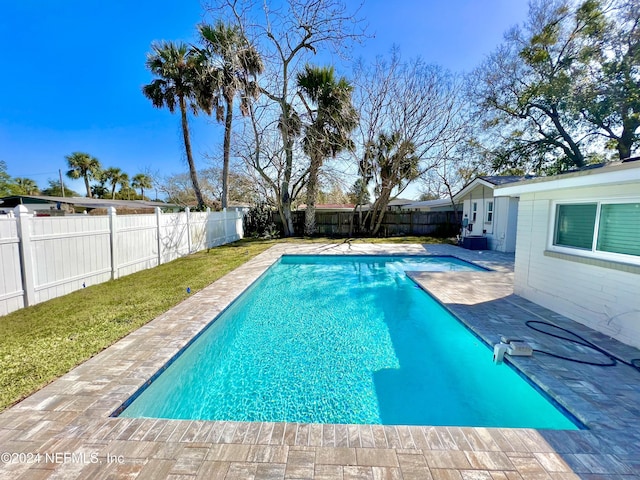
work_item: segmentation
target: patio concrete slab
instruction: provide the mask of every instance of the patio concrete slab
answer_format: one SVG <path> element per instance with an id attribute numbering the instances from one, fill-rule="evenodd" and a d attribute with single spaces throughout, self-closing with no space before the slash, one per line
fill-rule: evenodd
<path id="1" fill-rule="evenodd" d="M 606 368 L 575 364 L 543 355 L 512 359 L 512 364 L 589 427 L 578 431 L 554 431 L 523 429 L 410 426 L 284 424 L 114 418 L 110 415 L 283 254 L 413 254 L 452 255 L 492 269 L 486 272 L 412 273 L 412 278 L 490 345 L 502 334 L 520 337 L 537 347 L 589 358 L 591 354 L 576 346 L 561 344 L 523 325 L 529 319 L 547 320 L 575 331 L 626 359 L 640 357 L 640 352 L 512 294 L 513 255 L 465 250 L 448 245 L 341 244 L 282 244 L 276 245 L 13 407 L 0 413 L 0 479 L 64 478 L 219 478 L 223 479 L 348 478 L 495 479 L 625 479 L 640 478 L 640 373 L 624 365 Z"/>

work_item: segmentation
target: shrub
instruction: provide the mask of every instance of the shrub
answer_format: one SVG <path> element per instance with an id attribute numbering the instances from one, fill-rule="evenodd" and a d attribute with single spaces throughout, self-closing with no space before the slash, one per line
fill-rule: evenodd
<path id="1" fill-rule="evenodd" d="M 257 238 L 271 239 L 279 237 L 279 230 L 273 220 L 272 208 L 266 202 L 261 202 L 251 208 L 244 217 L 244 230 L 246 236 Z"/>

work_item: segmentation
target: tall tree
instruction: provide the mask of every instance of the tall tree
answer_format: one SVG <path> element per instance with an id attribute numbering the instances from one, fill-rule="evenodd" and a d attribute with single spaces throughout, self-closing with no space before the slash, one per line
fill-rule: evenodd
<path id="1" fill-rule="evenodd" d="M 156 78 L 150 84 L 143 86 L 142 91 L 145 96 L 151 100 L 154 107 L 159 108 L 167 107 L 172 114 L 178 106 L 181 116 L 181 123 L 184 143 L 190 177 L 199 208 L 205 208 L 205 203 L 200 188 L 192 152 L 190 134 L 187 115 L 187 108 L 191 109 L 194 115 L 199 112 L 195 101 L 195 82 L 197 77 L 198 61 L 197 57 L 191 54 L 187 44 L 177 42 L 153 42 L 151 52 L 147 54 L 146 67 Z"/>
<path id="2" fill-rule="evenodd" d="M 332 180 L 320 182 L 323 184 L 319 187 L 316 199 L 317 203 L 330 204 L 348 204 L 350 201 L 350 197 L 342 188 L 339 182 Z"/>
<path id="3" fill-rule="evenodd" d="M 47 188 L 42 190 L 40 194 L 47 196 L 62 196 L 63 189 L 59 179 L 50 179 L 46 182 L 49 184 Z M 64 192 L 67 197 L 79 197 L 80 195 L 79 193 L 72 190 L 64 183 Z"/>
<path id="4" fill-rule="evenodd" d="M 245 203 L 256 203 L 262 200 L 259 187 L 252 178 L 244 173 L 231 169 L 229 176 L 229 200 Z M 189 180 L 187 174 L 178 174 L 165 177 L 159 185 L 160 191 L 166 195 L 168 202 L 186 206 L 192 204 L 195 199 L 192 188 L 189 188 Z M 198 175 L 201 181 L 203 195 L 217 207 L 222 205 L 220 201 L 222 188 L 221 182 L 222 176 L 221 168 L 208 168 L 199 171 Z"/>
<path id="5" fill-rule="evenodd" d="M 355 153 L 359 167 L 358 171 L 364 188 L 370 188 L 375 196 L 372 209 L 366 214 L 359 230 L 368 229 L 370 234 L 377 233 L 389 201 L 398 196 L 412 183 L 440 166 L 448 151 L 463 139 L 466 129 L 466 120 L 462 114 L 462 102 L 459 95 L 460 83 L 458 79 L 439 67 L 426 64 L 420 58 L 404 62 L 398 49 L 393 49 L 389 58 L 378 57 L 373 64 L 358 62 L 354 74 L 357 87 L 354 93 L 354 102 L 360 115 L 360 121 L 355 136 L 358 148 Z"/>
<path id="6" fill-rule="evenodd" d="M 235 96 L 240 95 L 240 110 L 243 117 L 249 114 L 249 102 L 258 97 L 259 91 L 257 76 L 263 72 L 264 67 L 259 53 L 245 38 L 239 26 L 226 24 L 220 20 L 213 25 L 203 24 L 198 27 L 204 48 L 199 50 L 203 66 L 197 92 L 200 106 L 209 114 L 215 109 L 217 121 L 224 123 L 222 190 L 222 208 L 226 208 L 229 200 L 229 171 L 234 102 Z"/>
<path id="7" fill-rule="evenodd" d="M 249 134 L 258 142 L 267 142 L 260 145 L 255 144 L 242 154 L 272 188 L 274 199 L 283 222 L 285 235 L 290 236 L 294 234 L 291 207 L 293 199 L 303 188 L 307 167 L 299 164 L 297 155 L 294 161 L 294 152 L 301 132 L 298 110 L 300 106 L 297 98 L 296 77 L 297 69 L 320 48 L 326 47 L 337 53 L 344 53 L 347 41 L 360 39 L 363 34 L 356 11 L 348 11 L 345 0 L 287 0 L 274 9 L 267 2 L 256 2 L 252 0 L 210 0 L 209 10 L 212 15 L 229 17 L 242 28 L 243 33 L 256 45 L 260 45 L 267 71 L 261 78 L 260 85 L 265 103 L 252 111 L 253 116 Z M 279 137 L 278 145 L 272 145 L 275 134 Z M 264 107 L 263 115 L 259 110 Z"/>
<path id="8" fill-rule="evenodd" d="M 140 188 L 140 194 L 143 201 L 144 199 L 144 189 L 148 189 L 152 188 L 153 184 L 152 179 L 149 175 L 143 173 L 139 173 L 132 178 L 131 185 L 132 188 Z"/>
<path id="9" fill-rule="evenodd" d="M 101 166 L 98 159 L 84 152 L 75 152 L 65 157 L 67 161 L 69 169 L 66 174 L 70 179 L 84 179 L 87 197 L 92 197 L 91 188 L 89 183 L 90 179 L 96 178 L 101 173 Z"/>
<path id="10" fill-rule="evenodd" d="M 111 198 L 115 200 L 115 192 L 117 185 L 121 185 L 121 187 L 128 186 L 129 184 L 129 179 L 128 175 L 119 168 L 115 167 L 110 167 L 105 170 L 104 173 L 105 180 L 111 183 Z"/>
<path id="11" fill-rule="evenodd" d="M 378 177 L 376 188 L 376 199 L 365 217 L 365 223 L 369 223 L 369 230 L 372 235 L 377 235 L 381 226 L 385 211 L 393 191 L 398 190 L 402 191 L 406 185 L 417 178 L 420 172 L 419 168 L 420 158 L 416 154 L 416 146 L 410 141 L 404 140 L 399 132 L 387 133 L 381 132 L 378 136 L 376 141 L 371 143 L 367 146 L 361 170 L 370 173 L 370 178 L 365 177 L 365 181 L 372 180 L 374 176 Z"/>
<path id="12" fill-rule="evenodd" d="M 120 183 L 120 189 L 117 194 L 117 198 L 125 200 L 131 200 L 132 196 L 135 200 L 136 193 L 135 189 L 132 188 L 129 182 L 127 177 L 126 181 Z"/>
<path id="13" fill-rule="evenodd" d="M 368 204 L 371 201 L 370 194 L 364 181 L 362 178 L 358 178 L 354 183 L 350 189 L 348 193 L 349 201 L 356 206 Z"/>
<path id="14" fill-rule="evenodd" d="M 437 168 L 433 169 L 420 178 L 421 192 L 425 196 L 424 200 L 435 199 L 451 199 L 453 211 L 457 211 L 457 206 L 453 200 L 454 194 L 460 190 L 476 176 L 493 173 L 491 152 L 479 142 L 474 135 L 476 126 L 473 118 L 469 118 L 466 123 L 469 128 L 465 135 L 449 149 L 444 150 L 442 159 Z M 507 175 L 525 175 L 524 171 L 518 172 L 514 170 L 505 170 L 501 172 Z"/>
<path id="15" fill-rule="evenodd" d="M 168 176 L 162 179 L 158 186 L 159 190 L 165 197 L 167 202 L 183 206 L 188 206 L 193 205 L 196 200 L 191 180 L 187 172 Z M 208 184 L 207 179 L 202 177 L 202 172 L 199 172 L 200 185 L 204 195 L 207 195 L 208 190 Z"/>
<path id="16" fill-rule="evenodd" d="M 0 196 L 7 196 L 12 194 L 11 185 L 11 176 L 7 172 L 7 167 L 5 161 L 0 160 Z"/>
<path id="17" fill-rule="evenodd" d="M 629 158 L 637 148 L 640 137 L 640 75 L 637 70 L 640 63 L 640 3 L 626 0 L 615 1 L 607 19 L 602 19 L 600 28 L 587 31 L 585 35 L 590 47 L 580 59 L 586 69 L 590 74 L 589 81 L 578 84 L 575 108 L 583 115 L 585 119 L 596 127 L 599 134 L 609 141 L 610 146 L 616 149 L 620 159 Z"/>
<path id="18" fill-rule="evenodd" d="M 581 86 L 589 84 L 598 44 L 602 39 L 607 23 L 598 0 L 583 0 L 576 8 L 570 0 L 538 0 L 531 3 L 527 21 L 522 27 L 516 26 L 506 34 L 505 40 L 471 76 L 469 97 L 476 101 L 478 111 L 499 136 L 495 151 L 495 166 L 502 169 L 525 166 L 525 170 L 554 172 L 583 166 L 588 162 L 589 148 L 596 133 L 580 113 L 583 106 L 576 93 Z"/>
<path id="19" fill-rule="evenodd" d="M 103 170 L 93 178 L 98 182 L 91 185 L 91 191 L 94 198 L 106 198 L 110 192 L 106 186 L 108 180 L 106 172 Z"/>
<path id="20" fill-rule="evenodd" d="M 305 126 L 303 144 L 304 149 L 310 159 L 309 174 L 307 182 L 307 192 L 305 218 L 305 235 L 309 236 L 315 234 L 316 227 L 315 218 L 315 204 L 318 193 L 318 179 L 321 166 L 325 159 L 331 156 L 335 157 L 342 150 L 352 147 L 353 143 L 350 138 L 351 132 L 357 125 L 358 117 L 351 101 L 351 95 L 353 88 L 345 78 L 336 79 L 333 67 L 316 67 L 307 65 L 304 70 L 297 75 L 297 83 L 301 91 L 303 100 L 306 106 L 309 123 Z"/>
<path id="21" fill-rule="evenodd" d="M 37 184 L 34 180 L 27 178 L 21 177 L 17 177 L 12 180 L 16 187 L 14 189 L 17 194 L 30 195 L 36 195 L 40 192 Z"/>

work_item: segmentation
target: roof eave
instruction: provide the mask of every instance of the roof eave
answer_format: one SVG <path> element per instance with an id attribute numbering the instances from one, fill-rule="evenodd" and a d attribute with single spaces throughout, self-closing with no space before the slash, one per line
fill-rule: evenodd
<path id="1" fill-rule="evenodd" d="M 496 194 L 500 196 L 519 196 L 523 194 L 532 193 L 569 188 L 575 188 L 616 184 L 616 185 L 640 182 L 640 165 L 632 163 L 624 163 L 616 165 L 593 170 L 583 170 L 550 177 L 538 177 L 534 179 L 526 180 L 502 186 L 496 186 Z"/>
<path id="2" fill-rule="evenodd" d="M 464 197 L 475 188 L 480 185 L 493 189 L 497 188 L 497 186 L 479 177 L 478 177 L 469 183 L 453 196 L 453 200 L 456 202 L 461 202 Z"/>

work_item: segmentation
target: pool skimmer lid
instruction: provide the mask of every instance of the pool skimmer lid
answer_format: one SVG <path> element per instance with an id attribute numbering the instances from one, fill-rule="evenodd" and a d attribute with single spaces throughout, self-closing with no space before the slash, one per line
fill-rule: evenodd
<path id="1" fill-rule="evenodd" d="M 494 354 L 493 359 L 494 363 L 499 364 L 503 363 L 504 355 L 506 354 L 510 356 L 532 356 L 533 352 L 532 347 L 525 342 L 517 339 L 501 336 L 501 341 L 494 346 Z"/>

